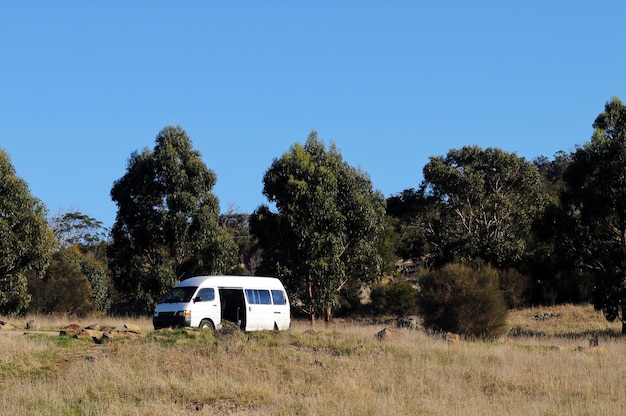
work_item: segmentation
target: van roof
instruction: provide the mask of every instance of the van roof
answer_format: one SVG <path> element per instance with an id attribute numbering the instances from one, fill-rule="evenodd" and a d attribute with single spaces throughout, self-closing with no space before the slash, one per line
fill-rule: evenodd
<path id="1" fill-rule="evenodd" d="M 218 275 L 214 276 L 197 276 L 186 279 L 177 284 L 176 286 L 195 286 L 210 285 L 228 288 L 236 288 L 240 287 L 247 288 L 278 288 L 283 289 L 283 286 L 279 279 L 273 277 L 255 276 Z"/>

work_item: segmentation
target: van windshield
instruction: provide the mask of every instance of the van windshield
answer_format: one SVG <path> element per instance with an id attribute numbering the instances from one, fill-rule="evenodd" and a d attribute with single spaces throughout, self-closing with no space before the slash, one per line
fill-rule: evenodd
<path id="1" fill-rule="evenodd" d="M 198 287 L 190 286 L 184 286 L 182 287 L 176 287 L 172 289 L 161 299 L 160 303 L 174 303 L 187 302 L 191 301 L 193 295 Z"/>

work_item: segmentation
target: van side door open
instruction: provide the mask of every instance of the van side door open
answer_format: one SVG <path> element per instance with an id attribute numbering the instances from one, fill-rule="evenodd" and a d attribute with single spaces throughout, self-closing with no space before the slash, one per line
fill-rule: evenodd
<path id="1" fill-rule="evenodd" d="M 246 317 L 247 316 L 245 303 L 243 289 L 219 288 L 221 312 L 222 321 L 223 320 L 229 321 L 237 325 L 240 329 L 245 330 L 247 325 L 248 325 Z"/>

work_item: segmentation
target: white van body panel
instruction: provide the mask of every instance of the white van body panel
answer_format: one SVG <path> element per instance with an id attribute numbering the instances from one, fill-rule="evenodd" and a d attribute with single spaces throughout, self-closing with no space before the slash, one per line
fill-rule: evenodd
<path id="1" fill-rule="evenodd" d="M 183 280 L 170 291 L 155 308 L 153 322 L 155 329 L 171 326 L 182 326 L 199 327 L 203 321 L 218 329 L 222 326 L 222 320 L 228 320 L 239 326 L 242 330 L 249 331 L 257 330 L 288 329 L 291 322 L 289 301 L 285 290 L 280 280 L 270 277 L 242 276 L 223 276 L 200 276 Z M 179 295 L 184 301 L 171 301 Z"/>

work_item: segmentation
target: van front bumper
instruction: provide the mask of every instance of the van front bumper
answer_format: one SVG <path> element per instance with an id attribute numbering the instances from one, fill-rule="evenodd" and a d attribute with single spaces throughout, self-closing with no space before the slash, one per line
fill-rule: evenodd
<path id="1" fill-rule="evenodd" d="M 179 315 L 172 312 L 162 312 L 157 315 L 153 316 L 153 324 L 155 331 L 162 328 L 175 327 L 189 327 L 191 323 L 191 317 Z"/>

